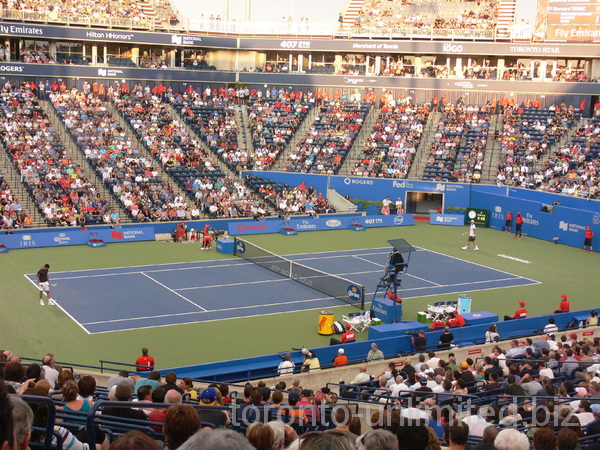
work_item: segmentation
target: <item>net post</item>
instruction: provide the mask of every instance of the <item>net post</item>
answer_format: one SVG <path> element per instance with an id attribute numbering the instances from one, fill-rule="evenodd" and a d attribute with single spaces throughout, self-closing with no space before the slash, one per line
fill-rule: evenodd
<path id="1" fill-rule="evenodd" d="M 238 240 L 237 236 L 235 236 L 233 237 L 234 241 L 234 250 L 233 254 L 234 256 L 238 256 L 237 253 L 237 240 Z"/>
<path id="2" fill-rule="evenodd" d="M 365 287 L 363 286 L 361 286 L 361 295 L 360 306 L 361 310 L 365 311 Z"/>

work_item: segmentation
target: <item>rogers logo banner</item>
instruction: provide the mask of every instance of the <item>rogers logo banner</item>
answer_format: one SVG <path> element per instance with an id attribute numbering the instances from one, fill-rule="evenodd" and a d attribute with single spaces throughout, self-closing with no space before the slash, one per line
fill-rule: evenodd
<path id="1" fill-rule="evenodd" d="M 123 233 L 118 231 L 112 231 L 111 234 L 111 238 L 114 239 L 120 240 L 123 239 Z"/>

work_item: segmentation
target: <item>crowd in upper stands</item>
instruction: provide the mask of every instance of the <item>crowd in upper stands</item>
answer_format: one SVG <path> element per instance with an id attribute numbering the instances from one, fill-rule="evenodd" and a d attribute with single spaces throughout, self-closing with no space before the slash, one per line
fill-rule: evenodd
<path id="1" fill-rule="evenodd" d="M 359 156 L 354 169 L 350 171 L 350 175 L 361 176 L 369 176 L 389 178 L 406 178 L 409 172 L 423 132 L 423 126 L 429 115 L 429 106 L 424 104 L 413 105 L 410 97 L 395 99 L 391 93 L 384 93 L 382 98 L 383 104 L 380 115 L 364 145 L 362 152 Z"/>
<path id="2" fill-rule="evenodd" d="M 493 0 L 473 2 L 464 0 L 453 2 L 446 1 L 442 2 L 430 2 L 423 0 L 419 0 L 391 2 L 383 0 L 368 0 L 363 7 L 352 26 L 353 30 L 375 32 L 383 30 L 392 30 L 392 32 L 402 29 L 416 28 L 427 29 L 494 29 L 497 19 L 499 1 Z"/>

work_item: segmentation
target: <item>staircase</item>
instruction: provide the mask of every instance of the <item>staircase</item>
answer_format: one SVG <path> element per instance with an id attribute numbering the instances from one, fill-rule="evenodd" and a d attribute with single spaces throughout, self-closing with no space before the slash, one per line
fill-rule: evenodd
<path id="1" fill-rule="evenodd" d="M 498 19 L 496 27 L 496 37 L 500 39 L 511 39 L 511 27 L 514 23 L 515 16 L 517 4 L 517 0 L 501 0 L 498 12 Z"/>
<path id="2" fill-rule="evenodd" d="M 46 114 L 54 126 L 56 131 L 59 135 L 64 146 L 77 164 L 78 164 L 86 178 L 96 187 L 98 193 L 106 200 L 108 204 L 118 212 L 121 219 L 121 223 L 131 223 L 129 212 L 122 208 L 121 204 L 115 198 L 112 192 L 107 189 L 102 179 L 91 166 L 83 154 L 75 141 L 73 136 L 67 129 L 63 121 L 58 115 L 48 100 L 38 100 L 39 104 Z"/>
<path id="3" fill-rule="evenodd" d="M 43 216 L 39 211 L 37 206 L 22 182 L 20 175 L 16 169 L 7 153 L 4 152 L 0 159 L 1 163 L 1 175 L 6 181 L 12 193 L 14 198 L 18 199 L 23 211 L 31 216 L 32 222 L 31 227 L 36 228 L 43 228 L 48 226 Z"/>
<path id="4" fill-rule="evenodd" d="M 487 138 L 487 142 L 485 150 L 485 157 L 481 175 L 481 183 L 486 184 L 491 184 L 495 183 L 496 175 L 501 153 L 501 144 L 503 125 L 504 125 L 503 116 L 498 114 L 499 115 L 492 115 L 490 119 L 490 127 Z M 498 140 L 492 139 L 496 134 L 498 131 Z"/>
<path id="5" fill-rule="evenodd" d="M 252 136 L 249 125 L 249 122 L 246 105 L 236 105 L 234 109 L 235 115 L 235 119 L 238 125 L 237 142 L 238 148 L 249 152 L 253 152 L 253 141 Z"/>
<path id="6" fill-rule="evenodd" d="M 364 0 L 348 0 L 345 7 L 345 11 L 343 14 L 343 21 L 339 31 L 348 31 L 354 24 L 356 20 L 359 16 L 359 14 L 363 7 L 365 2 Z"/>
<path id="7" fill-rule="evenodd" d="M 442 116 L 442 112 L 431 112 L 423 130 L 423 135 L 417 150 L 413 164 L 407 178 L 415 180 L 421 180 L 424 174 L 427 161 L 429 157 L 429 150 L 434 139 L 438 124 Z"/>
<path id="8" fill-rule="evenodd" d="M 284 151 L 280 152 L 279 156 L 275 164 L 271 170 L 280 171 L 284 171 L 285 164 L 289 156 L 295 149 L 298 143 L 303 140 L 307 132 L 314 122 L 317 114 L 318 107 L 311 108 L 300 127 L 296 131 L 295 135 L 290 140 Z"/>
<path id="9" fill-rule="evenodd" d="M 372 107 L 366 116 L 358 135 L 354 141 L 346 158 L 338 174 L 339 175 L 347 175 L 354 167 L 359 156 L 363 151 L 365 142 L 373 129 L 374 125 L 378 118 L 380 110 L 376 107 Z"/>

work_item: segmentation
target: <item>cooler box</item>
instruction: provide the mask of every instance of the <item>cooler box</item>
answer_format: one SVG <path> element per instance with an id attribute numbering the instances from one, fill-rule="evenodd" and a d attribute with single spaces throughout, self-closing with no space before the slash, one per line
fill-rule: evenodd
<path id="1" fill-rule="evenodd" d="M 457 308 L 458 311 L 461 315 L 470 313 L 471 312 L 471 308 L 472 298 L 470 295 L 459 295 L 458 299 Z"/>
<path id="2" fill-rule="evenodd" d="M 321 311 L 319 315 L 318 329 L 318 333 L 322 335 L 332 335 L 333 333 L 334 313 L 329 311 Z"/>
<path id="3" fill-rule="evenodd" d="M 231 239 L 218 239 L 216 244 L 216 248 L 218 252 L 226 254 L 233 254 L 234 252 L 234 241 Z"/>
<path id="4" fill-rule="evenodd" d="M 417 321 L 421 323 L 427 323 L 427 312 L 421 311 L 417 313 Z"/>

